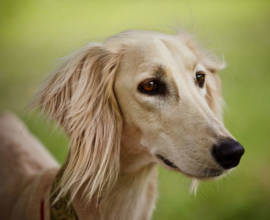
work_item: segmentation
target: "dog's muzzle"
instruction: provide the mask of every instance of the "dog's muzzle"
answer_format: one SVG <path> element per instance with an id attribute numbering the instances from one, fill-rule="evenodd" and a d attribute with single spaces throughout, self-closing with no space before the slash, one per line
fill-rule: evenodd
<path id="1" fill-rule="evenodd" d="M 221 140 L 219 143 L 218 143 L 213 146 L 212 150 L 212 154 L 218 164 L 225 169 L 230 169 L 237 166 L 239 163 L 241 158 L 244 153 L 244 149 L 241 144 L 234 140 L 230 138 L 229 138 Z"/>

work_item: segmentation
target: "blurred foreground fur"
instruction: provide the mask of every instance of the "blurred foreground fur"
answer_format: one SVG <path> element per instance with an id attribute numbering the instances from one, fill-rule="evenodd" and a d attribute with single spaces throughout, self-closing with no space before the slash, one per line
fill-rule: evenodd
<path id="1" fill-rule="evenodd" d="M 128 31 L 110 38 L 99 44 L 90 44 L 66 59 L 65 63 L 57 70 L 39 92 L 36 99 L 36 104 L 63 128 L 70 138 L 69 155 L 61 169 L 55 202 L 69 194 L 71 203 L 80 219 L 110 220 L 150 220 L 155 205 L 157 190 L 157 173 L 156 164 L 160 163 L 167 168 L 197 179 L 204 179 L 222 175 L 226 171 L 215 160 L 211 154 L 211 147 L 222 138 L 233 138 L 222 123 L 222 109 L 221 85 L 217 72 L 225 66 L 213 56 L 200 49 L 187 34 L 170 35 L 147 31 Z M 33 137 L 16 117 L 6 113 L 0 119 L 0 177 L 1 181 L 0 196 L 0 213 L 1 219 L 15 219 L 26 220 L 50 219 L 50 192 L 52 183 L 60 167 L 40 143 Z M 207 75 L 207 80 L 203 86 L 194 79 L 195 72 Z"/>

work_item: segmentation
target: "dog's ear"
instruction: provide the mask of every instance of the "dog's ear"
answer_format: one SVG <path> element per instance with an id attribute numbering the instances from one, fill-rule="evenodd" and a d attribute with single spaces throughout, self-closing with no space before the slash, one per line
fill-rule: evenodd
<path id="1" fill-rule="evenodd" d="M 62 171 L 62 176 L 60 180 L 60 191 L 58 198 L 68 193 L 71 193 L 71 200 L 79 191 L 81 196 L 89 200 L 95 197 L 99 197 L 101 191 L 106 192 L 114 183 L 117 177 L 119 168 L 120 146 L 122 123 L 119 107 L 114 92 L 114 82 L 116 71 L 120 61 L 120 55 L 112 52 L 106 49 L 101 45 L 91 45 L 69 57 L 65 63 L 57 70 L 40 91 L 38 97 L 38 101 L 40 106 L 50 117 L 54 119 L 64 128 L 70 139 L 70 143 L 69 154 Z"/>
<path id="2" fill-rule="evenodd" d="M 218 74 L 217 73 L 226 67 L 225 61 L 224 60 L 220 61 L 216 55 L 208 51 L 203 48 L 194 40 L 193 36 L 186 32 L 179 32 L 177 35 L 194 54 L 200 61 L 203 66 L 210 72 L 213 73 L 208 76 L 207 81 L 208 83 L 206 84 L 207 94 L 206 96 L 209 106 L 218 118 L 221 120 L 223 119 L 223 108 L 224 102 L 222 96 L 221 80 L 220 79 Z"/>
<path id="3" fill-rule="evenodd" d="M 204 67 L 208 69 L 208 71 L 213 72 L 211 73 L 216 73 L 221 70 L 225 68 L 226 65 L 224 60 L 220 61 L 214 54 L 206 50 L 199 45 L 196 41 L 192 35 L 186 32 L 180 32 L 176 35 L 181 39 L 181 41 L 185 43 L 185 44 L 198 58 L 204 66 Z"/>

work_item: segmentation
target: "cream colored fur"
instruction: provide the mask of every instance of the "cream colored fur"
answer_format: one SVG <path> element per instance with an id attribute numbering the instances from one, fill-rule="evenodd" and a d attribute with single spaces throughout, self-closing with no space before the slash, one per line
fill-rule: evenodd
<path id="1" fill-rule="evenodd" d="M 70 150 L 66 161 L 62 168 L 63 174 L 60 183 L 59 197 L 71 193 L 72 202 L 81 220 L 150 220 L 154 208 L 157 192 L 157 171 L 156 165 L 160 163 L 169 169 L 176 170 L 194 178 L 203 179 L 222 175 L 224 171 L 211 156 L 211 148 L 221 137 L 232 137 L 222 123 L 222 109 L 221 85 L 217 72 L 225 66 L 215 58 L 197 46 L 189 35 L 182 33 L 175 35 L 168 35 L 156 32 L 144 31 L 128 31 L 112 37 L 99 44 L 90 44 L 66 59 L 65 63 L 54 73 L 37 95 L 37 103 L 48 115 L 62 126 L 70 138 Z M 40 203 L 44 198 L 46 219 L 49 219 L 49 208 L 48 204 L 50 185 L 58 170 L 58 165 L 39 143 L 13 115 L 3 115 L 0 120 L 0 177 L 1 181 L 0 196 L 7 199 L 0 201 L 0 215 L 4 219 L 40 219 L 39 212 Z M 140 93 L 137 88 L 141 81 L 158 76 L 164 80 L 168 88 L 167 97 L 150 96 Z M 206 72 L 206 84 L 204 88 L 199 88 L 194 81 L 195 73 L 199 70 Z M 161 155 L 173 162 L 177 168 L 171 168 L 158 159 L 157 155 Z"/>

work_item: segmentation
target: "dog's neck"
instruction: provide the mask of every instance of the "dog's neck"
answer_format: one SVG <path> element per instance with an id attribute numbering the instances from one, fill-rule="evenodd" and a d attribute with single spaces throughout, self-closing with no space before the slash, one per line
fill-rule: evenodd
<path id="1" fill-rule="evenodd" d="M 157 174 L 155 166 L 153 164 L 146 167 L 135 173 L 130 173 L 120 174 L 119 179 L 117 183 L 111 193 L 102 201 L 100 212 L 102 220 L 108 220 L 106 219 L 115 220 L 122 220 L 126 219 L 135 220 L 139 219 L 142 220 L 146 220 L 150 219 L 154 205 L 155 200 L 156 196 L 156 180 Z"/>
<path id="2" fill-rule="evenodd" d="M 142 150 L 141 146 L 135 145 L 139 143 L 128 142 L 128 138 L 124 137 L 122 142 L 121 151 L 121 167 L 118 179 L 112 190 L 102 198 L 99 207 L 96 206 L 96 201 L 91 202 L 87 207 L 83 207 L 80 201 L 75 201 L 74 205 L 80 218 L 81 219 L 116 220 L 127 220 L 125 219 L 134 220 L 147 220 L 151 217 L 156 198 L 157 172 L 156 164 L 151 160 L 151 156 Z"/>

